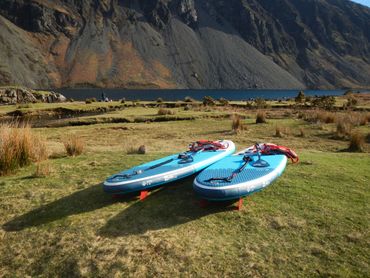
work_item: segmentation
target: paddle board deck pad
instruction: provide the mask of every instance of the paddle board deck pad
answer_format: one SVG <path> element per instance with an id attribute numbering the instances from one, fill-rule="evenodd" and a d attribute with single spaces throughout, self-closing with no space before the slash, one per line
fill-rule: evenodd
<path id="1" fill-rule="evenodd" d="M 176 154 L 143 164 L 121 172 L 108 178 L 104 183 L 103 188 L 105 192 L 115 194 L 123 194 L 140 191 L 144 191 L 187 177 L 200 171 L 223 158 L 235 152 L 235 145 L 232 141 L 226 140 L 212 142 L 218 144 L 218 148 L 212 149 L 200 144 L 192 144 L 189 151 L 180 154 Z"/>
<path id="2" fill-rule="evenodd" d="M 215 163 L 197 175 L 194 181 L 193 187 L 197 195 L 202 198 L 207 200 L 216 201 L 231 200 L 241 198 L 263 189 L 281 175 L 285 168 L 287 163 L 287 156 L 283 154 L 266 155 L 260 152 L 260 156 L 252 148 L 248 148 L 236 154 L 225 158 Z M 259 158 L 264 161 L 264 165 L 261 165 Z"/>

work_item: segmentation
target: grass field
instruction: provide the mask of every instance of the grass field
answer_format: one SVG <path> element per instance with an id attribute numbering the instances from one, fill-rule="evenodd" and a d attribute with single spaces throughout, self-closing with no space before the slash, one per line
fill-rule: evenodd
<path id="1" fill-rule="evenodd" d="M 181 108 L 171 108 L 175 116 L 194 115 L 194 120 L 128 123 L 112 123 L 33 129 L 47 138 L 50 159 L 43 162 L 51 171 L 46 177 L 35 177 L 36 164 L 26 167 L 11 175 L 0 177 L 0 277 L 59 277 L 193 276 L 211 277 L 218 276 L 291 277 L 370 276 L 370 170 L 369 142 L 364 153 L 347 152 L 348 139 L 335 139 L 336 123 L 311 123 L 298 118 L 296 110 L 267 110 L 267 124 L 255 124 L 255 111 L 235 108 L 209 108 L 186 111 Z M 192 190 L 192 177 L 155 191 L 142 203 L 134 196 L 115 199 L 103 193 L 101 183 L 108 176 L 123 169 L 173 153 L 183 151 L 187 144 L 197 139 L 232 139 L 240 150 L 257 142 L 270 142 L 290 146 L 300 155 L 301 163 L 294 165 L 290 164 L 282 176 L 267 189 L 246 198 L 244 208 L 239 212 L 218 204 L 201 209 Z M 157 108 L 130 107 L 92 117 L 130 117 L 157 117 Z M 66 157 L 62 141 L 65 137 L 73 134 L 79 136 L 86 144 L 84 153 L 76 157 Z M 224 115 L 241 114 L 245 129 L 237 133 L 231 131 L 231 120 Z M 147 155 L 127 154 L 129 150 L 144 144 L 147 148 Z M 367 135 L 370 131 L 369 123 L 353 128 Z M 276 126 L 283 128 L 284 137 L 275 137 Z M 88 120 L 89 115 L 78 120 Z M 304 138 L 299 132 L 304 129 Z"/>

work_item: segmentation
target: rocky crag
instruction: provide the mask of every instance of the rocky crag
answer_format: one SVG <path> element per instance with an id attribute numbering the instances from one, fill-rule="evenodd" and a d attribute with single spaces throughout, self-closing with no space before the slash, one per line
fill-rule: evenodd
<path id="1" fill-rule="evenodd" d="M 60 102 L 64 102 L 68 100 L 65 97 L 59 93 L 52 92 L 38 91 L 21 87 L 4 87 L 0 89 L 0 104 L 12 104 L 33 103 L 42 102 L 49 103 Z"/>
<path id="2" fill-rule="evenodd" d="M 370 87 L 370 9 L 346 0 L 148 0 L 54 0 L 1 0 L 0 5 L 0 84 L 19 84 L 31 87 L 78 87 L 175 88 L 309 88 Z"/>

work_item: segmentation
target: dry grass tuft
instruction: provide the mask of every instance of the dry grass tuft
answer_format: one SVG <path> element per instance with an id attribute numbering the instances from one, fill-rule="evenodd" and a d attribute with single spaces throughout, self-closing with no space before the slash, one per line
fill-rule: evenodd
<path id="1" fill-rule="evenodd" d="M 73 135 L 64 139 L 63 143 L 67 154 L 69 156 L 76 156 L 81 155 L 84 149 L 85 143 L 83 139 L 75 135 Z"/>
<path id="2" fill-rule="evenodd" d="M 350 135 L 352 130 L 352 126 L 350 122 L 340 121 L 337 123 L 335 136 L 338 138 L 342 138 L 346 137 Z"/>
<path id="3" fill-rule="evenodd" d="M 358 131 L 354 131 L 356 132 L 351 133 L 350 138 L 350 142 L 348 150 L 350 151 L 357 152 L 364 152 L 365 150 L 365 136 L 361 133 Z"/>
<path id="4" fill-rule="evenodd" d="M 33 177 L 38 178 L 48 177 L 49 176 L 51 172 L 51 168 L 49 163 L 37 163 L 36 165 L 36 169 L 34 174 Z"/>
<path id="5" fill-rule="evenodd" d="M 145 145 L 141 145 L 141 146 L 137 148 L 138 147 L 130 146 L 126 148 L 126 154 L 144 154 L 146 153 L 146 149 Z"/>
<path id="6" fill-rule="evenodd" d="M 3 124 L 4 125 L 0 125 L 0 175 L 6 175 L 21 167 L 27 166 L 33 162 L 37 162 L 46 159 L 48 155 L 45 143 L 41 137 L 33 132 L 29 125 Z"/>
<path id="7" fill-rule="evenodd" d="M 285 127 L 277 125 L 276 124 L 275 131 L 275 137 L 283 138 L 283 137 L 288 136 L 292 133 L 291 132 L 289 128 L 290 127 Z"/>
<path id="8" fill-rule="evenodd" d="M 352 112 L 345 115 L 342 120 L 347 122 L 354 126 L 366 125 L 369 121 L 370 116 L 366 113 L 360 112 Z"/>
<path id="9" fill-rule="evenodd" d="M 263 111 L 258 111 L 256 115 L 256 124 L 265 123 L 266 123 L 266 113 Z"/>
<path id="10" fill-rule="evenodd" d="M 306 137 L 306 133 L 305 129 L 301 128 L 300 129 L 299 137 L 303 137 L 302 138 Z"/>
<path id="11" fill-rule="evenodd" d="M 174 115 L 175 113 L 175 112 L 168 109 L 162 108 L 160 108 L 157 113 L 157 115 Z"/>
<path id="12" fill-rule="evenodd" d="M 337 118 L 335 114 L 330 112 L 328 112 L 320 111 L 316 113 L 316 121 L 319 122 L 325 123 L 327 124 L 336 122 Z"/>
<path id="13" fill-rule="evenodd" d="M 236 132 L 236 133 L 245 129 L 245 127 L 242 122 L 242 120 L 240 116 L 241 115 L 235 114 L 232 117 L 232 131 Z"/>
<path id="14" fill-rule="evenodd" d="M 359 121 L 359 125 L 363 126 L 367 125 L 370 119 L 370 113 L 366 114 L 361 115 L 361 117 Z"/>
<path id="15" fill-rule="evenodd" d="M 284 137 L 284 135 L 281 127 L 280 126 L 276 126 L 275 129 L 275 136 L 280 138 Z"/>
<path id="16" fill-rule="evenodd" d="M 336 113 L 329 112 L 319 110 L 321 111 L 311 112 L 301 113 L 301 111 L 298 115 L 298 118 L 301 118 L 305 120 L 306 121 L 313 123 L 323 123 L 327 124 L 334 123 L 338 121 L 338 117 Z"/>

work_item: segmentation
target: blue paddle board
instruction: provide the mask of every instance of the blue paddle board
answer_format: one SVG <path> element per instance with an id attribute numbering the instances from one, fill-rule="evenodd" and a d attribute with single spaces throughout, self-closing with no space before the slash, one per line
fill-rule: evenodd
<path id="1" fill-rule="evenodd" d="M 223 158 L 232 154 L 235 150 L 235 145 L 232 141 L 226 140 L 216 141 L 223 145 L 224 149 L 211 150 L 189 151 L 184 153 L 171 155 L 160 159 L 143 164 L 121 172 L 110 177 L 104 182 L 103 188 L 105 192 L 115 194 L 124 194 L 139 191 L 144 191 L 184 178 L 200 171 Z"/>
<path id="2" fill-rule="evenodd" d="M 261 155 L 260 158 L 266 162 L 265 165 L 255 164 L 259 157 L 257 153 L 246 153 L 247 149 L 234 155 L 226 157 L 212 165 L 198 174 L 194 181 L 193 188 L 197 195 L 203 199 L 216 201 L 231 200 L 246 196 L 263 189 L 281 175 L 285 168 L 287 163 L 287 157 L 281 154 L 273 155 Z"/>

